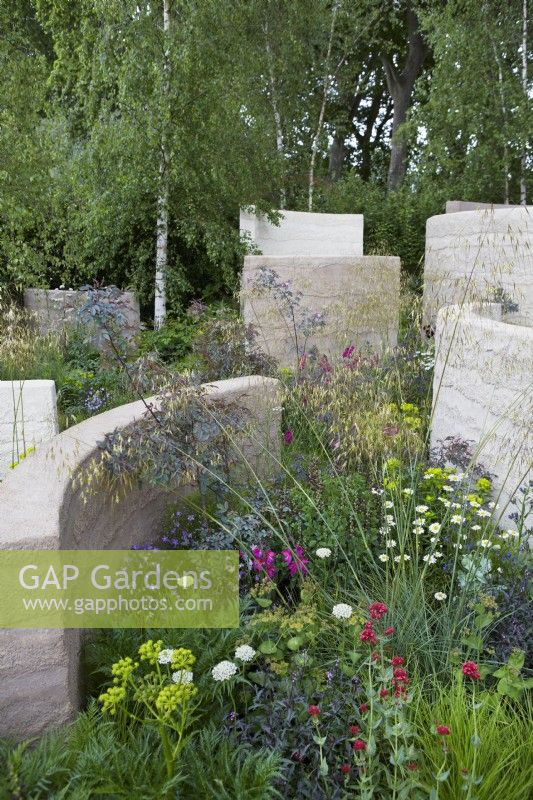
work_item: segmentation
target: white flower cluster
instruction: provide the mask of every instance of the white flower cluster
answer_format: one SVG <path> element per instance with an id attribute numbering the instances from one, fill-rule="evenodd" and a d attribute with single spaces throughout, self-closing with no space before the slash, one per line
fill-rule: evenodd
<path id="1" fill-rule="evenodd" d="M 340 620 L 344 620 L 350 618 L 353 612 L 353 608 L 348 604 L 344 603 L 340 603 L 335 605 L 332 610 L 332 615 L 336 618 Z"/>
<path id="2" fill-rule="evenodd" d="M 189 684 L 193 682 L 193 674 L 191 671 L 183 670 L 179 670 L 172 673 L 172 681 L 178 684 L 185 685 Z"/>
<path id="3" fill-rule="evenodd" d="M 434 598 L 439 601 L 443 601 L 447 599 L 447 594 L 444 592 L 437 592 L 434 594 Z"/>
<path id="4" fill-rule="evenodd" d="M 215 681 L 220 682 L 228 680 L 237 673 L 237 667 L 235 663 L 227 660 L 223 660 L 214 666 L 211 671 L 212 676 Z"/>
<path id="5" fill-rule="evenodd" d="M 316 550 L 316 556 L 321 559 L 325 559 L 330 557 L 332 552 L 330 548 L 325 547 L 321 547 Z"/>
<path id="6" fill-rule="evenodd" d="M 244 644 L 237 647 L 235 651 L 235 658 L 243 662 L 251 662 L 257 652 L 249 645 Z"/>
<path id="7" fill-rule="evenodd" d="M 170 649 L 166 648 L 168 649 L 163 649 L 159 652 L 158 657 L 158 662 L 161 664 L 168 664 L 171 662 L 174 650 Z"/>

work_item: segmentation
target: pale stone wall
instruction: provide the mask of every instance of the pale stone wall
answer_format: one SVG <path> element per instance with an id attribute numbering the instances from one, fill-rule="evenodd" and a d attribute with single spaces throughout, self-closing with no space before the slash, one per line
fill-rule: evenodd
<path id="1" fill-rule="evenodd" d="M 51 380 L 27 380 L 25 381 L 0 381 L 0 479 L 13 463 L 17 463 L 27 450 L 51 438 L 58 433 L 58 422 L 55 383 Z"/>
<path id="2" fill-rule="evenodd" d="M 506 297 L 518 305 L 522 320 L 533 319 L 533 206 L 466 211 L 435 216 L 428 219 L 426 225 L 426 244 L 424 278 L 424 320 L 426 324 L 434 324 L 438 309 L 446 305 L 492 300 L 496 289 L 503 291 Z"/>
<path id="3" fill-rule="evenodd" d="M 0 485 L 0 549 L 129 549 L 134 543 L 152 541 L 160 532 L 161 521 L 168 504 L 176 495 L 162 489 L 141 486 L 129 493 L 124 501 L 117 504 L 105 493 L 100 493 L 86 504 L 73 484 L 74 472 L 94 456 L 99 442 L 111 431 L 126 428 L 145 413 L 145 405 L 139 401 L 100 414 L 63 432 L 13 470 Z M 4 630 L 0 631 L 0 736 L 23 738 L 34 736 L 72 720 L 79 706 L 79 663 L 81 636 L 78 630 Z M 279 382 L 273 379 L 255 376 L 215 382 L 206 387 L 207 395 L 225 403 L 237 403 L 249 412 L 249 423 L 240 441 L 243 463 L 247 460 L 260 475 L 278 467 L 280 453 L 281 400 Z M 181 494 L 191 490 L 184 486 Z"/>
<path id="4" fill-rule="evenodd" d="M 443 308 L 438 313 L 436 328 L 436 355 L 431 442 L 433 447 L 448 436 L 457 436 L 473 442 L 475 459 L 495 475 L 495 494 L 500 507 L 496 514 L 503 525 L 510 525 L 507 515 L 516 510 L 508 504 L 518 488 L 532 478 L 533 448 L 533 327 L 518 324 L 513 314 L 503 315 L 501 304 L 466 304 L 462 308 L 456 305 Z"/>
<path id="5" fill-rule="evenodd" d="M 77 313 L 86 301 L 87 296 L 86 292 L 70 289 L 66 290 L 62 289 L 47 290 L 43 289 L 26 289 L 24 293 L 24 304 L 26 309 L 31 312 L 39 333 L 43 335 L 53 332 L 59 332 L 66 326 L 77 324 Z M 132 292 L 120 292 L 120 311 L 124 319 L 122 332 L 126 339 L 132 338 L 140 331 L 140 316 L 139 303 L 135 296 Z"/>
<path id="6" fill-rule="evenodd" d="M 471 201 L 455 201 L 446 201 L 445 213 L 454 213 L 475 210 L 520 208 L 520 205 L 500 204 L 486 203 Z"/>
<path id="7" fill-rule="evenodd" d="M 297 360 L 296 343 L 292 320 L 287 308 L 268 291 L 258 292 L 256 288 L 262 269 L 273 270 L 281 281 L 287 282 L 292 291 L 302 293 L 300 307 L 310 314 L 317 313 L 323 315 L 326 324 L 306 341 L 302 331 L 298 332 L 298 356 L 316 346 L 320 354 L 336 359 L 347 345 L 376 350 L 396 344 L 399 319 L 400 275 L 400 258 L 389 256 L 314 257 L 310 256 L 245 256 L 242 283 L 242 310 L 245 322 L 254 324 L 258 331 L 258 344 L 282 366 L 294 368 Z M 296 322 L 302 318 L 297 309 Z"/>
<path id="8" fill-rule="evenodd" d="M 363 215 L 281 211 L 282 217 L 279 227 L 271 224 L 266 217 L 259 217 L 250 212 L 240 211 L 240 233 L 246 233 L 257 248 L 266 256 L 351 256 L 363 254 Z"/>

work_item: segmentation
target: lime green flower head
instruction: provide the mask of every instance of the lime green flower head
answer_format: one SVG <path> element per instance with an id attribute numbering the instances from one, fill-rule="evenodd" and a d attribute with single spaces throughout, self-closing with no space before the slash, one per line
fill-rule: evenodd
<path id="1" fill-rule="evenodd" d="M 130 657 L 126 657 L 113 664 L 112 667 L 113 682 L 122 686 L 126 684 L 131 674 L 138 666 L 138 662 L 134 662 Z"/>
<path id="2" fill-rule="evenodd" d="M 481 477 L 476 483 L 477 488 L 482 492 L 486 492 L 490 491 L 491 487 L 491 482 L 489 479 Z"/>
<path id="3" fill-rule="evenodd" d="M 171 668 L 174 670 L 191 670 L 196 660 L 196 659 L 191 650 L 184 648 L 177 648 L 173 650 L 171 660 Z"/>
<path id="4" fill-rule="evenodd" d="M 106 692 L 100 695 L 98 699 L 102 706 L 102 711 L 105 713 L 110 713 L 111 715 L 115 715 L 118 707 L 126 697 L 126 689 L 122 686 L 111 686 Z"/>
<path id="5" fill-rule="evenodd" d="M 140 645 L 138 652 L 141 660 L 147 660 L 150 664 L 154 665 L 157 663 L 158 655 L 162 648 L 163 644 L 162 640 L 156 641 L 150 640 Z"/>
<path id="6" fill-rule="evenodd" d="M 192 682 L 187 684 L 179 683 L 174 683 L 163 688 L 159 693 L 156 699 L 156 707 L 159 712 L 166 716 L 170 715 L 177 707 L 187 702 L 199 692 Z"/>

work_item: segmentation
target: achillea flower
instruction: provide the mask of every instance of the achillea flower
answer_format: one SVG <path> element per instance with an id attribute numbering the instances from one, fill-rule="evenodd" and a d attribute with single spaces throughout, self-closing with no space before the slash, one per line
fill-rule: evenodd
<path id="1" fill-rule="evenodd" d="M 383 688 L 379 691 L 379 695 L 382 699 L 388 696 L 389 694 L 389 690 L 385 688 Z"/>
<path id="2" fill-rule="evenodd" d="M 434 598 L 439 601 L 443 601 L 447 599 L 447 594 L 444 592 L 437 592 L 434 594 Z"/>
<path id="3" fill-rule="evenodd" d="M 369 607 L 370 615 L 372 619 L 377 620 L 381 619 L 388 611 L 388 607 L 384 603 L 380 602 L 373 602 Z"/>
<path id="4" fill-rule="evenodd" d="M 465 661 L 462 666 L 462 671 L 465 676 L 469 677 L 474 680 L 477 680 L 481 678 L 478 666 L 475 662 L 471 661 Z"/>
<path id="5" fill-rule="evenodd" d="M 372 628 L 372 622 L 367 622 L 363 628 L 359 636 L 361 642 L 365 642 L 372 646 L 374 646 L 379 642 L 376 635 Z"/>
<path id="6" fill-rule="evenodd" d="M 307 708 L 308 714 L 312 717 L 317 717 L 320 713 L 320 709 L 318 706 L 314 705 L 309 705 L 308 710 Z"/>
<path id="7" fill-rule="evenodd" d="M 366 748 L 366 743 L 361 739 L 357 739 L 352 743 L 352 748 L 356 751 L 364 751 Z"/>
<path id="8" fill-rule="evenodd" d="M 389 556 L 387 554 L 383 553 L 378 556 L 379 560 L 385 563 L 386 562 L 389 560 Z"/>
<path id="9" fill-rule="evenodd" d="M 405 663 L 405 659 L 403 657 L 399 656 L 393 656 L 390 662 L 393 667 L 400 666 L 404 664 Z"/>
<path id="10" fill-rule="evenodd" d="M 450 728 L 444 725 L 436 725 L 436 733 L 443 736 L 450 735 L 451 732 Z"/>

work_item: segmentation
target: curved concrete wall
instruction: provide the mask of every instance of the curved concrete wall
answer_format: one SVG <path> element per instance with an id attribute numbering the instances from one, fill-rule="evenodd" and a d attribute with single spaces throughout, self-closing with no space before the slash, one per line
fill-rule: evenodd
<path id="1" fill-rule="evenodd" d="M 502 315 L 501 304 L 467 304 L 462 307 L 456 305 L 443 308 L 438 312 L 436 328 L 436 355 L 431 446 L 451 435 L 474 441 L 475 459 L 495 475 L 495 490 L 500 506 L 497 515 L 503 525 L 510 525 L 507 515 L 515 510 L 508 504 L 518 488 L 532 478 L 533 444 L 533 327 L 518 324 L 514 314 Z"/>
<path id="2" fill-rule="evenodd" d="M 426 324 L 434 324 L 438 309 L 446 305 L 491 300 L 494 290 L 501 289 L 513 301 L 519 305 L 521 317 L 526 320 L 533 318 L 533 206 L 521 207 L 493 208 L 440 215 L 429 218 L 426 224 L 426 244 L 424 278 L 424 316 Z"/>
<path id="3" fill-rule="evenodd" d="M 0 381 L 0 479 L 13 463 L 17 463 L 19 459 L 29 448 L 49 439 L 58 433 L 58 422 L 55 383 L 51 380 L 28 380 L 24 381 Z"/>
<path id="4" fill-rule="evenodd" d="M 14 469 L 0 485 L 0 549 L 128 549 L 135 543 L 153 540 L 160 531 L 162 517 L 169 503 L 176 495 L 159 488 L 140 486 L 127 495 L 127 499 L 117 504 L 105 493 L 98 494 L 93 501 L 84 502 L 73 482 L 73 473 L 95 455 L 99 443 L 107 433 L 128 427 L 145 413 L 145 405 L 139 401 L 103 413 L 63 432 Z M 72 720 L 79 704 L 79 655 L 81 644 L 80 630 L 7 630 L 0 630 L 0 736 L 29 737 Z M 255 376 L 215 382 L 205 387 L 207 402 L 211 396 L 224 403 L 237 403 L 248 412 L 249 423 L 240 442 L 242 450 L 258 472 L 271 471 L 280 453 L 280 426 L 281 420 L 279 384 L 276 380 Z"/>
<path id="5" fill-rule="evenodd" d="M 400 281 L 400 258 L 391 256 L 327 257 L 245 256 L 242 282 L 242 311 L 246 323 L 252 323 L 258 330 L 258 344 L 282 366 L 294 368 L 297 360 L 294 330 L 288 309 L 278 302 L 268 289 L 259 293 L 255 290 L 262 269 L 273 270 L 281 281 L 287 282 L 294 292 L 301 292 L 302 296 L 299 308 L 310 314 L 322 314 L 326 323 L 307 340 L 306 353 L 314 346 L 331 359 L 339 356 L 347 345 L 376 350 L 396 344 L 399 319 Z M 302 353 L 304 338 L 300 331 L 298 353 Z"/>
<path id="6" fill-rule="evenodd" d="M 272 225 L 266 217 L 259 217 L 252 213 L 241 210 L 240 219 L 240 233 L 247 233 L 253 242 L 265 256 L 355 256 L 363 254 L 363 215 L 281 211 L 282 217 L 279 226 Z"/>

